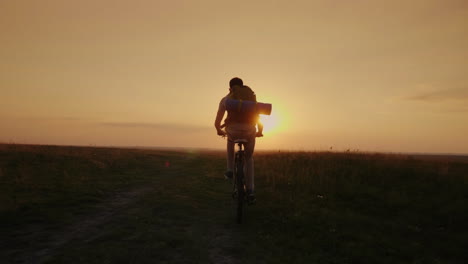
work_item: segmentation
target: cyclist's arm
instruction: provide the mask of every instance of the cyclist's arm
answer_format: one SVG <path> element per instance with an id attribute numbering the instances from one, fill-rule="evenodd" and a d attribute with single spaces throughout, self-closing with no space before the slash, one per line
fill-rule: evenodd
<path id="1" fill-rule="evenodd" d="M 257 137 L 259 137 L 263 136 L 263 129 L 264 127 L 259 118 L 258 116 L 257 123 Z"/>
<path id="2" fill-rule="evenodd" d="M 214 125 L 217 131 L 218 135 L 224 135 L 224 132 L 221 128 L 221 122 L 224 116 L 226 110 L 225 105 L 225 98 L 224 98 L 220 101 L 219 105 L 215 121 Z"/>

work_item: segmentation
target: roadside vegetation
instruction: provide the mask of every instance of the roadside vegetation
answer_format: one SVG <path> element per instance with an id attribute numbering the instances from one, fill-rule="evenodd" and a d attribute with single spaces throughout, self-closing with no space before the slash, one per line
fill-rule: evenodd
<path id="1" fill-rule="evenodd" d="M 257 204 L 246 209 L 245 221 L 241 226 L 235 223 L 230 196 L 231 186 L 222 176 L 225 164 L 224 152 L 172 151 L 86 147 L 38 146 L 7 144 L 0 147 L 0 258 L 8 262 L 25 263 L 310 263 L 466 263 L 468 259 L 465 240 L 468 235 L 468 163 L 466 159 L 452 159 L 446 156 L 429 159 L 405 155 L 351 152 L 260 152 L 255 154 Z"/>

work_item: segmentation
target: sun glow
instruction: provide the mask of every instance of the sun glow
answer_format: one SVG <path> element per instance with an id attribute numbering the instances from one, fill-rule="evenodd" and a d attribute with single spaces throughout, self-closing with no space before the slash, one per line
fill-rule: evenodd
<path id="1" fill-rule="evenodd" d="M 260 115 L 260 120 L 264 126 L 264 133 L 270 133 L 275 131 L 278 130 L 279 126 L 279 121 L 277 117 L 273 112 L 270 116 Z"/>
<path id="2" fill-rule="evenodd" d="M 279 103 L 273 98 L 264 98 L 265 102 L 271 103 L 273 105 L 271 115 L 260 115 L 260 120 L 264 126 L 264 133 L 267 137 L 267 135 L 275 134 L 280 132 L 284 132 L 284 130 L 288 129 L 289 125 L 289 115 L 286 109 L 283 104 Z"/>

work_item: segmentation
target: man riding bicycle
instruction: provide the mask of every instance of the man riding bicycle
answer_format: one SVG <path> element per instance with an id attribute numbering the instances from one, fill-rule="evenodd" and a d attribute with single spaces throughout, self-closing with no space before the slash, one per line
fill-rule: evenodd
<path id="1" fill-rule="evenodd" d="M 229 94 L 221 99 L 214 124 L 218 135 L 223 137 L 227 135 L 227 170 L 224 174 L 226 178 L 231 179 L 233 178 L 234 161 L 234 141 L 237 139 L 245 139 L 248 141 L 245 145 L 246 162 L 245 166 L 246 183 L 249 204 L 255 202 L 254 187 L 254 169 L 253 154 L 255 146 L 255 137 L 263 137 L 263 126 L 260 121 L 258 113 L 247 112 L 227 111 L 226 106 L 226 100 L 229 98 L 239 100 L 256 102 L 256 95 L 249 87 L 244 85 L 242 79 L 235 77 L 229 81 Z M 226 111 L 228 112 L 227 118 L 225 119 L 224 125 L 220 125 L 223 118 Z M 225 130 L 221 129 L 225 126 Z"/>

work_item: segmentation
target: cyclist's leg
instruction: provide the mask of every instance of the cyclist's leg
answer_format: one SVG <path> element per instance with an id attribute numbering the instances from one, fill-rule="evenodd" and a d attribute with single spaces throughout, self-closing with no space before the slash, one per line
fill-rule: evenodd
<path id="1" fill-rule="evenodd" d="M 234 148 L 235 146 L 233 141 L 229 139 L 227 141 L 227 170 L 229 171 L 233 171 L 234 165 Z"/>
<path id="2" fill-rule="evenodd" d="M 255 146 L 255 137 L 250 137 L 249 142 L 245 144 L 245 157 L 246 165 L 245 163 L 246 181 L 246 185 L 248 192 L 253 193 L 254 191 L 254 165 L 253 154 Z"/>

